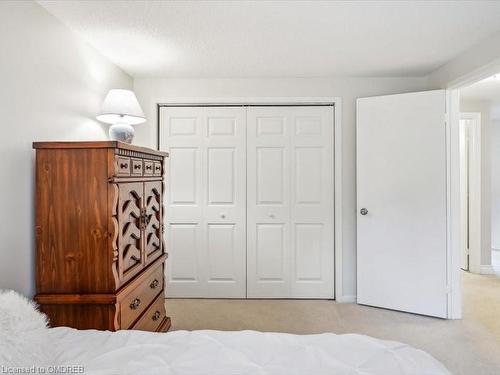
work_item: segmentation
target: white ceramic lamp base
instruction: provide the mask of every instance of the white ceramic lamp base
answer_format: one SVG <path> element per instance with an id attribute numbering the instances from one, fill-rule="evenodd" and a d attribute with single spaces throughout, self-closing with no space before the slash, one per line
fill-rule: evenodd
<path id="1" fill-rule="evenodd" d="M 110 139 L 127 143 L 131 144 L 134 136 L 134 127 L 128 124 L 123 124 L 117 123 L 119 124 L 114 124 L 110 126 L 109 131 L 109 137 Z"/>

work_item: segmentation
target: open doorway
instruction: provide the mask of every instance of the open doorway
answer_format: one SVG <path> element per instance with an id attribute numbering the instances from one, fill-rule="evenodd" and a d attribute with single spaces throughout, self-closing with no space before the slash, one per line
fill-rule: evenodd
<path id="1" fill-rule="evenodd" d="M 476 274 L 500 274 L 500 176 L 498 172 L 500 168 L 500 75 L 495 75 L 460 89 L 460 172 L 461 244 L 461 269 Z"/>

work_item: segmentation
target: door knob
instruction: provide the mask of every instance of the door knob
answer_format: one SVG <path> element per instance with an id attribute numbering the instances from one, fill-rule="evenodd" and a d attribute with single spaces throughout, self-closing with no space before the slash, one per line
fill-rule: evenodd
<path id="1" fill-rule="evenodd" d="M 360 211 L 361 216 L 362 215 L 366 215 L 368 214 L 368 210 L 366 208 L 362 208 Z"/>

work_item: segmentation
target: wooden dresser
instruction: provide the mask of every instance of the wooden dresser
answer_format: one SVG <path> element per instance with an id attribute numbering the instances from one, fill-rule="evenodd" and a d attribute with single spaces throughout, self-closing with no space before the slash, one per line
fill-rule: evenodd
<path id="1" fill-rule="evenodd" d="M 36 151 L 36 300 L 41 310 L 49 316 L 51 326 L 66 326 L 82 329 L 118 330 L 123 329 L 134 329 L 152 331 L 166 331 L 170 326 L 170 320 L 166 315 L 164 303 L 164 263 L 167 256 L 163 240 L 164 159 L 168 154 L 154 150 L 113 141 L 97 142 L 34 142 L 33 147 Z"/>

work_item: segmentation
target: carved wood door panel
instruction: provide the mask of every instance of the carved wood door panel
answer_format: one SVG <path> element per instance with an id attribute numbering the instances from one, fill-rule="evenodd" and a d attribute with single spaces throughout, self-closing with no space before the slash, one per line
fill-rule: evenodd
<path id="1" fill-rule="evenodd" d="M 162 213 L 163 209 L 162 204 L 162 181 L 144 182 L 144 196 L 145 224 L 144 237 L 145 259 L 146 266 L 162 254 L 162 244 L 163 238 L 162 229 Z"/>
<path id="2" fill-rule="evenodd" d="M 118 186 L 119 195 L 118 204 L 118 264 L 119 278 L 122 284 L 131 278 L 143 269 L 144 265 L 142 233 L 141 227 L 142 223 L 141 217 L 143 204 L 143 183 L 120 183 Z"/>

